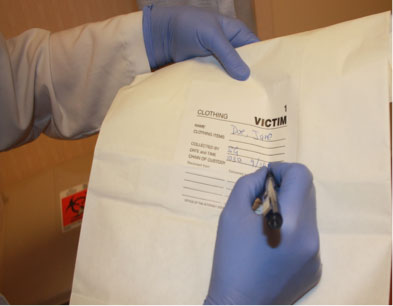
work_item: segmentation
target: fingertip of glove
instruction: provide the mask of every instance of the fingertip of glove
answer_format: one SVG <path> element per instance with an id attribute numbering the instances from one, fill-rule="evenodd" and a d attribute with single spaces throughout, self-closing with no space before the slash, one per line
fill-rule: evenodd
<path id="1" fill-rule="evenodd" d="M 284 177 L 284 176 L 291 179 L 295 181 L 302 181 L 304 185 L 308 185 L 312 184 L 313 180 L 313 176 L 310 170 L 304 164 L 298 163 L 275 162 L 269 164 L 269 170 L 272 171 L 275 178 L 280 183 Z"/>
<path id="2" fill-rule="evenodd" d="M 239 81 L 244 81 L 248 79 L 250 75 L 250 71 L 249 67 L 245 64 L 243 64 L 231 69 L 228 72 L 231 77 Z"/>

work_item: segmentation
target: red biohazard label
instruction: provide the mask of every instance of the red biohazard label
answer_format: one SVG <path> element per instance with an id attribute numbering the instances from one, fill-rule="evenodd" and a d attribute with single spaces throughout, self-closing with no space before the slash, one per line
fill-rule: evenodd
<path id="1" fill-rule="evenodd" d="M 65 231 L 80 225 L 83 215 L 84 208 L 85 204 L 87 189 L 83 189 L 70 195 L 64 196 L 66 197 L 61 197 L 62 221 L 63 231 Z"/>

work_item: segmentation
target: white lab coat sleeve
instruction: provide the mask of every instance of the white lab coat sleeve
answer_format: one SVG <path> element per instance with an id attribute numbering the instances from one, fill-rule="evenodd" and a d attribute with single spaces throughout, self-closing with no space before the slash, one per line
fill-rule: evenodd
<path id="1" fill-rule="evenodd" d="M 29 30 L 12 39 L 5 40 L 0 33 L 0 151 L 12 148 L 33 140 L 42 132 L 56 138 L 75 139 L 90 135 L 98 131 L 106 113 L 119 88 L 132 82 L 136 75 L 150 71 L 143 39 L 142 24 L 142 11 L 115 17 L 105 21 L 85 25 L 61 32 L 53 33 L 40 29 Z"/>

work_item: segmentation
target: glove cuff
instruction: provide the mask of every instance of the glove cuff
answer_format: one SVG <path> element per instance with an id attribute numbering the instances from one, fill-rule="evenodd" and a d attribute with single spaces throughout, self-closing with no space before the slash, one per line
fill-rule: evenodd
<path id="1" fill-rule="evenodd" d="M 173 15 L 173 9 L 164 7 L 155 7 L 150 5 L 143 8 L 143 32 L 147 55 L 151 69 L 156 69 L 172 62 L 170 52 L 171 38 L 172 34 L 171 27 L 171 19 Z"/>
<path id="2" fill-rule="evenodd" d="M 142 24 L 143 32 L 145 47 L 150 66 L 151 70 L 157 68 L 157 64 L 155 60 L 154 54 L 152 30 L 151 13 L 153 6 L 154 5 L 148 5 L 150 6 L 145 6 L 143 9 L 143 17 Z"/>

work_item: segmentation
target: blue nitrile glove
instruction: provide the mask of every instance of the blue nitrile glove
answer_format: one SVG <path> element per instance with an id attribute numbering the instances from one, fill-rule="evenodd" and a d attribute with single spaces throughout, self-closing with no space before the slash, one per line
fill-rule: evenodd
<path id="1" fill-rule="evenodd" d="M 251 208 L 255 198 L 260 195 L 263 190 L 267 171 L 266 167 L 239 179 L 234 188 L 220 217 L 216 243 L 210 286 L 205 304 L 292 304 L 311 288 L 319 281 L 321 273 L 321 266 L 319 254 L 319 239 L 316 218 L 315 192 L 311 172 L 304 166 L 299 164 L 273 163 L 269 166 L 279 187 L 278 198 L 283 219 L 283 224 L 280 230 L 270 230 L 264 223 L 261 215 L 256 215 Z"/>
<path id="2" fill-rule="evenodd" d="M 259 41 L 257 37 L 239 20 L 224 16 L 218 14 L 207 10 L 189 6 L 160 7 L 148 6 L 143 8 L 143 31 L 146 50 L 151 68 L 154 69 L 165 65 L 169 63 L 182 61 L 191 58 L 199 56 L 205 56 L 213 54 L 221 63 L 230 76 L 238 80 L 246 80 L 249 76 L 250 72 L 249 68 L 240 57 L 234 48 L 247 44 Z"/>

